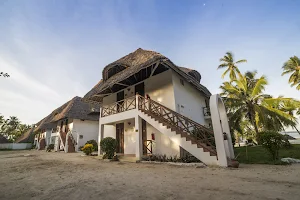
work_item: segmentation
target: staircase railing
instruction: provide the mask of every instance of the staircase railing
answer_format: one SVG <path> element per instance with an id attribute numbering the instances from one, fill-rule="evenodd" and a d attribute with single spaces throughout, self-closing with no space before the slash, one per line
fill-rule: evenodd
<path id="1" fill-rule="evenodd" d="M 77 146 L 77 142 L 75 138 L 77 138 L 76 135 L 77 137 L 77 132 L 76 132 L 72 130 L 69 131 L 69 136 L 71 140 L 75 147 L 76 144 Z"/>
<path id="2" fill-rule="evenodd" d="M 64 150 L 65 150 L 66 138 L 66 133 L 61 131 L 59 133 L 59 137 L 61 142 L 60 145 L 62 145 Z"/>
<path id="3" fill-rule="evenodd" d="M 216 148 L 214 136 L 213 131 L 208 128 L 170 109 L 150 99 L 147 99 L 139 95 L 138 100 L 138 109 L 144 112 L 155 116 L 160 121 L 165 123 L 172 128 L 176 130 L 184 133 L 197 140 L 197 144 L 201 145 L 205 149 L 209 150 L 211 152 L 216 154 Z"/>
<path id="4" fill-rule="evenodd" d="M 144 143 L 144 145 L 147 151 L 147 155 L 149 151 L 150 154 L 154 153 L 153 152 L 153 141 L 151 140 L 145 140 Z"/>

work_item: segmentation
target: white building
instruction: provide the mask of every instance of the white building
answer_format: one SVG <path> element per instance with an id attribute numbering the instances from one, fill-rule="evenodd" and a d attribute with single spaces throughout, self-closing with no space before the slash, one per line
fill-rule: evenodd
<path id="1" fill-rule="evenodd" d="M 80 147 L 84 146 L 87 141 L 92 140 L 97 140 L 99 131 L 99 106 L 90 104 L 82 101 L 82 98 L 78 97 L 74 97 L 74 98 L 55 110 L 49 115 L 39 122 L 34 130 L 35 133 L 39 133 L 35 137 L 35 143 L 40 150 L 45 149 L 46 146 L 50 144 L 54 144 L 54 151 L 75 152 L 81 149 Z"/>
<path id="2" fill-rule="evenodd" d="M 209 90 L 200 83 L 201 75 L 197 71 L 177 66 L 164 56 L 156 52 L 137 49 L 136 51 L 108 65 L 103 69 L 102 80 L 88 93 L 84 96 L 85 101 L 101 103 L 99 127 L 99 142 L 106 137 L 112 137 L 117 139 L 117 153 L 129 156 L 135 156 L 137 160 L 141 159 L 141 156 L 147 154 L 164 154 L 168 156 L 181 156 L 187 151 L 199 159 L 206 164 L 227 166 L 227 160 L 234 157 L 230 134 L 225 109 L 220 99 L 215 96 L 212 100 Z M 213 102 L 213 108 L 216 118 L 215 122 L 211 120 L 209 108 L 209 101 Z M 212 130 L 212 124 L 217 131 L 219 140 L 215 139 L 215 135 Z M 223 131 L 228 130 L 226 134 L 227 140 L 224 141 Z M 220 114 L 218 110 L 218 106 L 224 108 Z M 221 123 L 220 116 L 225 118 Z M 226 120 L 227 126 L 223 126 Z"/>

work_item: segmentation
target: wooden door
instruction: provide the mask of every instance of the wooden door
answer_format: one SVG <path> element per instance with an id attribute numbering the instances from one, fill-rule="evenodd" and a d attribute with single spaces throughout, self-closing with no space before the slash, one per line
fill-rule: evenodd
<path id="1" fill-rule="evenodd" d="M 123 153 L 124 155 L 124 123 L 118 123 L 120 124 L 116 124 L 116 133 L 117 147 L 116 152 L 119 153 Z"/>
<path id="2" fill-rule="evenodd" d="M 123 111 L 122 107 L 123 109 L 124 95 L 124 91 L 120 91 L 122 92 L 118 92 L 117 95 L 117 103 L 118 101 L 117 108 L 117 112 L 122 112 Z"/>
<path id="3" fill-rule="evenodd" d="M 145 96 L 144 82 L 141 83 L 137 85 L 135 85 L 135 94 L 137 94 L 137 93 L 142 96 Z"/>

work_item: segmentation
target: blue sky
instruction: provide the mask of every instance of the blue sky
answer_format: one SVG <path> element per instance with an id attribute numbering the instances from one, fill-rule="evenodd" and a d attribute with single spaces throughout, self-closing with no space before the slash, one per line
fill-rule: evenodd
<path id="1" fill-rule="evenodd" d="M 0 0 L 0 71 L 6 71 L 12 76 L 8 79 L 0 78 L 0 113 L 6 116 L 14 115 L 19 117 L 25 123 L 35 123 L 59 106 L 75 96 L 82 96 L 94 86 L 101 78 L 102 69 L 111 62 L 139 48 L 154 50 L 161 53 L 169 58 L 178 65 L 196 69 L 202 74 L 201 82 L 213 93 L 219 93 L 219 87 L 223 80 L 220 78 L 223 71 L 216 70 L 220 58 L 228 51 L 232 51 L 237 59 L 244 58 L 248 60 L 248 64 L 241 64 L 239 69 L 243 72 L 256 69 L 260 75 L 266 75 L 270 84 L 267 88 L 266 92 L 275 96 L 280 95 L 300 99 L 300 92 L 288 85 L 288 77 L 281 77 L 281 65 L 291 56 L 296 55 L 300 56 L 300 1 L 294 0 L 200 0 L 194 1 L 190 0 L 182 1 L 167 0 L 155 1 L 148 0 L 138 1 L 110 1 L 74 0 L 70 1 L 30 0 Z"/>

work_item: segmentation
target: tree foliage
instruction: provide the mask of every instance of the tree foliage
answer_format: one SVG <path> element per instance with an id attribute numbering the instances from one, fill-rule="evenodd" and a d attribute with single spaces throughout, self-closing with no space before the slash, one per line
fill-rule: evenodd
<path id="1" fill-rule="evenodd" d="M 4 118 L 4 116 L 0 115 L 0 134 L 7 138 L 9 141 L 13 142 L 23 134 L 28 131 L 31 127 L 30 125 L 25 124 L 21 123 L 19 119 L 17 117 L 13 116 L 11 116 L 7 119 Z"/>
<path id="2" fill-rule="evenodd" d="M 222 74 L 222 78 L 224 78 L 227 73 L 229 73 L 229 76 L 231 80 L 235 80 L 236 78 L 236 74 L 241 75 L 241 73 L 238 68 L 237 65 L 238 64 L 247 62 L 248 61 L 244 59 L 236 61 L 235 63 L 234 58 L 234 57 L 232 52 L 226 52 L 225 56 L 220 59 L 220 62 L 222 62 L 218 67 L 218 69 L 226 68 L 225 72 Z"/>
<path id="3" fill-rule="evenodd" d="M 271 131 L 262 132 L 262 133 L 260 138 L 262 146 L 268 150 L 272 157 L 274 161 L 278 160 L 279 156 L 279 149 L 284 146 L 285 141 L 284 136 L 276 132 L 272 131 Z"/>
<path id="4" fill-rule="evenodd" d="M 296 89 L 299 90 L 300 90 L 300 59 L 296 56 L 292 56 L 294 57 L 290 57 L 290 59 L 284 63 L 283 68 L 282 66 L 283 70 L 282 76 L 287 74 L 291 74 L 288 82 L 289 82 L 292 87 L 296 86 Z"/>
<path id="5" fill-rule="evenodd" d="M 270 95 L 264 93 L 265 87 L 267 86 L 268 82 L 265 76 L 256 77 L 257 73 L 255 72 L 247 72 L 243 75 L 241 75 L 236 79 L 232 80 L 229 82 L 224 82 L 220 88 L 222 89 L 222 96 L 226 105 L 231 126 L 233 126 L 232 130 L 244 133 L 246 129 L 254 130 L 258 137 L 260 130 L 270 130 L 279 131 L 284 129 L 284 126 L 296 126 L 296 118 L 292 113 L 300 102 L 291 98 L 286 98 L 282 97 L 274 98 Z"/>

